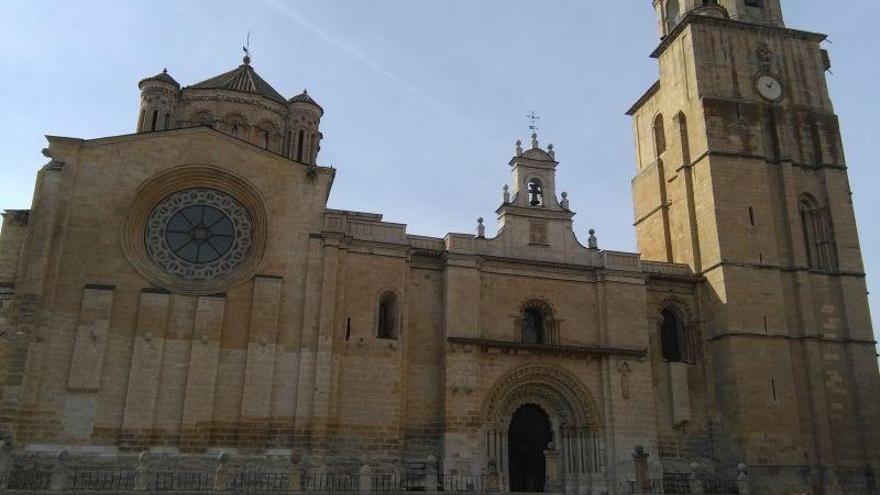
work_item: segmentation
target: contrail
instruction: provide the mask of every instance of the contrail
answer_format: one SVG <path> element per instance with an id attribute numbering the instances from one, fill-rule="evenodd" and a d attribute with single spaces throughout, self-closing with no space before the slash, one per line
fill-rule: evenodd
<path id="1" fill-rule="evenodd" d="M 457 119 L 448 108 L 441 102 L 375 62 L 357 48 L 326 31 L 298 11 L 276 0 L 261 0 L 265 5 L 287 17 L 313 33 L 323 40 L 334 46 L 355 60 L 363 64 L 378 74 L 431 105 L 436 110 L 451 120 Z"/>

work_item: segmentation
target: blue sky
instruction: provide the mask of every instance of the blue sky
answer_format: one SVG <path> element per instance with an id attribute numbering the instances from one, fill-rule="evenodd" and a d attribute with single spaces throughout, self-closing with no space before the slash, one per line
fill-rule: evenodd
<path id="1" fill-rule="evenodd" d="M 489 233 L 494 231 L 494 213 L 510 175 L 507 165 L 516 139 L 528 137 L 526 114 L 533 109 L 541 115 L 540 139 L 555 144 L 559 161 L 558 188 L 569 192 L 578 236 L 585 241 L 587 228 L 596 228 L 603 249 L 636 250 L 629 183 L 635 169 L 631 124 L 624 112 L 657 77 L 656 63 L 647 56 L 658 42 L 653 11 L 648 0 L 595 1 L 591 0 L 416 0 L 96 1 L 2 0 L 0 10 L 0 208 L 28 208 L 46 134 L 90 138 L 133 132 L 138 106 L 137 80 L 166 68 L 182 84 L 194 83 L 238 66 L 245 34 L 250 30 L 254 68 L 288 98 L 305 88 L 325 107 L 321 164 L 339 168 L 330 207 L 383 213 L 388 221 L 407 223 L 411 233 L 440 236 L 447 232 L 473 232 L 477 217 L 486 217 Z M 785 5 L 788 26 L 829 33 L 834 75 L 829 76 L 832 97 L 841 119 L 863 249 L 873 301 L 875 329 L 880 326 L 880 229 L 876 221 L 880 197 L 873 189 L 880 183 L 877 82 L 880 78 L 877 32 L 880 25 L 880 2 L 873 0 L 834 2 L 790 0 Z"/>

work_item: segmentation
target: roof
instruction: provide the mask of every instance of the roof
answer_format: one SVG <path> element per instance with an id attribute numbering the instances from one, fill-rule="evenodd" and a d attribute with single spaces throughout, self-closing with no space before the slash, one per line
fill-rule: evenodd
<path id="1" fill-rule="evenodd" d="M 305 88 L 302 93 L 294 97 L 289 100 L 290 103 L 305 103 L 313 105 L 317 107 L 321 110 L 321 113 L 323 113 L 323 108 L 310 96 L 308 94 Z"/>
<path id="2" fill-rule="evenodd" d="M 180 87 L 180 84 L 168 73 L 167 68 L 160 73 L 150 77 L 144 79 L 139 82 L 139 86 L 145 82 L 150 81 L 158 81 L 168 83 L 178 88 Z"/>
<path id="3" fill-rule="evenodd" d="M 192 85 L 188 88 L 197 89 L 216 89 L 242 92 L 254 94 L 266 97 L 282 104 L 286 103 L 286 99 L 262 78 L 258 75 L 250 64 L 250 60 L 246 57 L 243 64 L 230 71 Z"/>

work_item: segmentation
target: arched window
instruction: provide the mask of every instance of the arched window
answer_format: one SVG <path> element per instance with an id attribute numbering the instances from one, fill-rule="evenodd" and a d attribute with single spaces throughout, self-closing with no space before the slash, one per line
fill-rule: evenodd
<path id="1" fill-rule="evenodd" d="M 666 7 L 666 30 L 667 34 L 673 31 L 680 21 L 681 19 L 681 15 L 680 0 L 668 0 Z"/>
<path id="2" fill-rule="evenodd" d="M 529 206 L 543 206 L 543 192 L 541 180 L 534 178 L 528 181 L 527 187 L 527 191 L 529 195 Z"/>
<path id="3" fill-rule="evenodd" d="M 286 142 L 285 147 L 285 154 L 288 158 L 292 158 L 293 154 L 292 148 L 293 146 L 293 135 L 292 131 L 288 131 L 287 134 Z"/>
<path id="4" fill-rule="evenodd" d="M 694 363 L 699 352 L 699 344 L 696 333 L 693 328 L 687 327 L 679 311 L 670 306 L 661 311 L 660 331 L 661 349 L 663 360 L 670 362 L 677 362 Z"/>
<path id="5" fill-rule="evenodd" d="M 527 344 L 537 344 L 544 343 L 544 316 L 541 311 L 535 308 L 527 308 L 523 314 L 522 339 L 522 343 Z"/>
<path id="6" fill-rule="evenodd" d="M 664 125 L 664 120 L 662 114 L 658 114 L 655 118 L 653 124 L 653 132 L 654 136 L 656 157 L 659 158 L 666 150 L 666 141 Z"/>
<path id="7" fill-rule="evenodd" d="M 798 207 L 801 218 L 805 249 L 809 266 L 814 269 L 827 270 L 833 270 L 837 268 L 837 259 L 833 228 L 829 206 L 820 207 L 816 201 L 810 195 L 803 195 Z"/>
<path id="8" fill-rule="evenodd" d="M 239 128 L 237 123 L 233 123 L 231 127 L 231 135 L 235 137 L 238 137 L 239 132 Z"/>
<path id="9" fill-rule="evenodd" d="M 164 117 L 164 127 L 162 127 L 166 130 L 170 129 L 170 114 L 166 113 Z"/>
<path id="10" fill-rule="evenodd" d="M 269 149 L 269 140 L 270 138 L 269 131 L 265 129 L 260 129 L 259 133 L 260 132 L 262 140 L 262 147 L 267 150 Z"/>
<path id="11" fill-rule="evenodd" d="M 151 120 L 151 131 L 155 131 L 157 126 L 158 112 L 157 110 L 153 110 Z"/>
<path id="12" fill-rule="evenodd" d="M 377 323 L 377 337 L 385 339 L 394 339 L 398 338 L 398 323 L 399 319 L 398 298 L 394 292 L 388 291 L 381 296 L 379 301 Z"/>
<path id="13" fill-rule="evenodd" d="M 310 134 L 309 155 L 309 164 L 314 164 L 316 155 L 315 149 L 316 143 L 316 137 L 314 133 Z"/>
<path id="14" fill-rule="evenodd" d="M 296 161 L 302 162 L 304 142 L 304 130 L 300 129 L 297 135 L 296 151 Z"/>
<path id="15" fill-rule="evenodd" d="M 140 116 L 138 128 L 140 132 L 144 130 L 146 116 L 145 115 L 145 110 L 142 110 Z"/>

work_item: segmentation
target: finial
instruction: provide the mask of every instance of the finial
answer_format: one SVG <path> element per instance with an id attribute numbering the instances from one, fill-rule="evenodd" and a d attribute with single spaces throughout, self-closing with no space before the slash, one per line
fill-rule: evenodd
<path id="1" fill-rule="evenodd" d="M 164 67 L 162 72 L 165 74 L 167 74 L 168 73 L 167 68 L 167 66 L 165 69 Z"/>
<path id="2" fill-rule="evenodd" d="M 589 229 L 588 248 L 591 249 L 598 249 L 598 243 L 597 238 L 595 235 L 595 230 L 593 229 Z"/>
<path id="3" fill-rule="evenodd" d="M 249 48 L 249 44 L 250 32 L 247 33 L 246 43 L 242 48 L 245 54 L 243 58 L 243 62 L 245 65 L 249 65 L 251 61 L 250 53 Z"/>
<path id="4" fill-rule="evenodd" d="M 302 92 L 303 95 L 308 95 L 307 91 L 308 90 L 304 88 Z"/>
<path id="5" fill-rule="evenodd" d="M 484 219 L 480 216 L 477 220 L 478 223 L 477 228 L 477 237 L 480 238 L 485 238 L 485 226 L 483 225 Z"/>
<path id="6" fill-rule="evenodd" d="M 561 203 L 561 207 L 566 210 L 570 209 L 569 208 L 569 202 L 567 192 L 562 192 L 561 195 L 562 199 Z"/>
<path id="7" fill-rule="evenodd" d="M 555 151 L 552 143 L 550 144 L 548 144 L 548 154 L 551 158 L 555 160 Z"/>
<path id="8" fill-rule="evenodd" d="M 516 154 L 517 157 L 521 156 L 523 152 L 522 145 L 522 141 L 519 139 L 517 139 L 516 144 L 515 150 Z"/>
<path id="9" fill-rule="evenodd" d="M 510 197 L 509 186 L 504 184 L 503 189 L 503 203 L 506 204 L 510 203 Z"/>
<path id="10" fill-rule="evenodd" d="M 531 139 L 532 149 L 538 149 L 539 145 L 536 132 L 532 132 Z"/>

